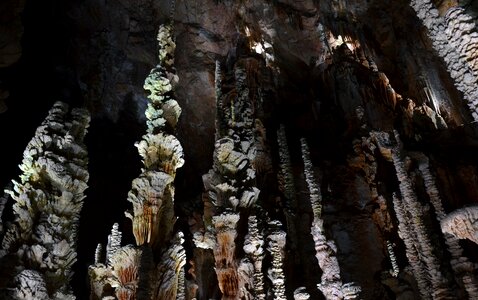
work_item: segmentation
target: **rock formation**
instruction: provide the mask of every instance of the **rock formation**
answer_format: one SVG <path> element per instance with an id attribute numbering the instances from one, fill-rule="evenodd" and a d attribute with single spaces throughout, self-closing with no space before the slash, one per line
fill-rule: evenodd
<path id="1" fill-rule="evenodd" d="M 478 233 L 477 229 L 478 209 L 475 205 L 475 207 L 467 207 L 456 210 L 449 214 L 441 220 L 441 226 L 444 233 L 450 234 L 459 239 L 468 239 L 478 244 Z"/>
<path id="2" fill-rule="evenodd" d="M 172 97 L 172 90 L 179 80 L 173 69 L 175 44 L 172 35 L 172 24 L 161 25 L 158 33 L 159 51 L 159 63 L 145 80 L 144 89 L 150 92 L 148 106 L 146 110 L 147 126 L 147 133 L 140 142 L 136 144 L 144 166 L 142 174 L 132 182 L 132 188 L 128 195 L 128 201 L 133 204 L 133 211 L 124 213 L 132 222 L 132 228 L 137 247 L 130 245 L 121 247 L 121 234 L 116 223 L 113 227 L 112 233 L 108 239 L 106 266 L 97 260 L 89 269 L 90 283 L 94 288 L 91 299 L 102 299 L 108 291 L 108 284 L 114 291 L 114 295 L 119 299 L 141 299 L 145 297 L 153 299 L 174 299 L 179 292 L 184 293 L 184 278 L 180 278 L 186 261 L 181 231 L 174 234 L 174 225 L 176 218 L 174 212 L 174 181 L 176 170 L 184 164 L 183 151 L 180 143 L 173 135 L 181 110 L 178 104 Z M 183 290 L 178 289 L 182 284 Z"/>
<path id="3" fill-rule="evenodd" d="M 478 125 L 477 1 L 465 0 L 388 1 L 372 0 L 235 1 L 229 0 L 14 1 L 6 0 L 0 4 L 0 139 L 2 143 L 0 186 L 8 192 L 0 198 L 0 299 L 365 299 L 478 299 L 476 216 L 478 197 Z M 65 104 L 56 104 L 29 144 L 28 140 L 56 98 L 73 107 L 87 107 L 91 120 L 84 109 L 67 109 Z M 10 183 L 26 144 L 19 180 Z"/>
<path id="4" fill-rule="evenodd" d="M 83 109 L 69 109 L 65 103 L 57 102 L 49 112 L 42 125 L 37 128 L 34 138 L 29 142 L 24 152 L 22 164 L 18 167 L 23 171 L 19 181 L 13 181 L 13 189 L 6 191 L 14 201 L 13 207 L 14 221 L 6 227 L 1 246 L 0 261 L 2 268 L 0 292 L 4 298 L 19 299 L 70 299 L 74 298 L 71 288 L 72 266 L 76 260 L 76 246 L 80 213 L 89 176 L 87 169 L 88 158 L 86 148 L 83 141 L 90 120 L 88 112 Z"/>

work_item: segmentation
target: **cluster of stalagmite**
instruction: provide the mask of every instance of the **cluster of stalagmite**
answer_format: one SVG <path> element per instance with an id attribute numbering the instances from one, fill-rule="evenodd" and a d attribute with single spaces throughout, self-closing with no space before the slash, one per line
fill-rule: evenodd
<path id="1" fill-rule="evenodd" d="M 82 108 L 69 110 L 68 105 L 57 101 L 42 124 L 37 129 L 34 137 L 27 145 L 20 168 L 23 172 L 19 181 L 13 181 L 13 190 L 7 191 L 14 201 L 13 208 L 14 220 L 5 230 L 0 252 L 0 298 L 11 299 L 74 299 L 70 286 L 70 280 L 73 274 L 71 267 L 76 260 L 76 245 L 79 219 L 89 175 L 87 171 L 87 152 L 83 140 L 90 120 L 88 112 Z"/>
<path id="2" fill-rule="evenodd" d="M 451 76 L 454 79 L 456 87 L 464 94 L 464 98 L 467 102 L 475 121 L 478 121 L 478 92 L 476 88 L 478 81 L 478 33 L 475 22 L 472 16 L 468 15 L 462 7 L 456 5 L 449 8 L 444 16 L 441 16 L 439 11 L 435 6 L 432 0 L 412 0 L 410 4 L 427 29 L 435 49 L 444 60 Z"/>
<path id="3" fill-rule="evenodd" d="M 397 133 L 395 133 L 395 144 L 386 132 L 373 132 L 371 133 L 382 152 L 387 153 L 388 158 L 393 162 L 399 183 L 401 198 L 395 197 L 394 202 L 394 208 L 399 222 L 404 224 L 400 230 L 402 238 L 407 246 L 407 256 L 414 270 L 417 281 L 422 297 L 427 298 L 431 295 L 435 299 L 449 299 L 451 296 L 450 286 L 440 269 L 440 262 L 435 254 L 430 238 L 429 233 L 424 223 L 424 210 L 417 197 L 412 187 L 411 179 L 409 178 L 402 155 L 401 144 Z"/>
<path id="4" fill-rule="evenodd" d="M 115 296 L 119 299 L 135 299 L 139 298 L 158 299 L 175 299 L 179 291 L 184 299 L 184 273 L 183 268 L 186 262 L 185 250 L 182 245 L 182 232 L 173 233 L 176 219 L 174 212 L 174 181 L 177 169 L 184 165 L 183 150 L 174 133 L 181 111 L 177 101 L 173 99 L 173 91 L 178 79 L 173 67 L 175 46 L 172 35 L 172 25 L 161 25 L 158 33 L 159 51 L 159 63 L 151 72 L 145 81 L 144 88 L 150 92 L 148 106 L 145 113 L 148 127 L 147 132 L 136 146 L 143 162 L 144 167 L 140 176 L 133 180 L 131 189 L 128 195 L 128 201 L 132 203 L 134 209 L 125 213 L 132 221 L 133 232 L 136 242 L 136 247 L 130 245 L 121 247 L 121 235 L 116 224 L 113 228 L 112 234 L 108 239 L 106 266 L 97 260 L 89 271 L 93 299 L 101 299 L 106 296 L 112 296 L 112 291 L 108 291 L 107 284 L 113 288 Z"/>
<path id="5" fill-rule="evenodd" d="M 216 139 L 213 157 L 213 167 L 203 178 L 205 191 L 204 198 L 204 231 L 194 233 L 196 247 L 213 252 L 217 280 L 223 299 L 266 299 L 268 294 L 273 294 L 275 299 L 285 299 L 285 277 L 282 264 L 285 256 L 286 233 L 282 231 L 280 221 L 270 221 L 258 202 L 259 193 L 258 178 L 271 170 L 271 163 L 266 140 L 265 130 L 259 117 L 261 96 L 259 90 L 256 74 L 260 65 L 255 58 L 246 57 L 236 61 L 232 70 L 223 74 L 220 63 L 216 62 L 215 78 L 216 98 Z M 249 222 L 244 241 L 237 240 L 239 224 Z M 265 257 L 272 259 L 272 265 L 267 273 L 269 282 L 264 275 L 263 264 Z M 239 247 L 243 248 L 245 257 L 237 257 Z M 236 82 L 234 86 L 228 83 L 232 81 Z"/>
<path id="6" fill-rule="evenodd" d="M 471 299 L 478 298 L 478 286 L 474 277 L 474 267 L 472 262 L 468 258 L 463 256 L 463 250 L 459 243 L 458 238 L 460 237 L 455 236 L 449 231 L 443 230 L 443 234 L 448 250 L 451 255 L 451 265 L 458 281 L 462 283 Z M 437 221 L 440 223 L 447 218 L 438 189 L 435 183 L 435 179 L 430 170 L 429 159 L 425 154 L 419 153 L 414 153 L 413 157 L 418 161 L 418 167 L 423 178 L 425 187 L 436 216 Z M 478 226 L 475 227 L 472 234 L 477 235 Z M 478 210 L 476 215 L 478 218 Z"/>
<path id="7" fill-rule="evenodd" d="M 311 232 L 315 245 L 316 255 L 319 265 L 322 270 L 321 282 L 317 286 L 327 299 L 354 299 L 359 297 L 360 287 L 356 286 L 352 283 L 344 285 L 342 283 L 339 264 L 336 256 L 337 248 L 333 240 L 328 240 L 325 235 L 322 216 L 322 199 L 319 185 L 317 183 L 314 175 L 312 162 L 310 158 L 310 154 L 306 140 L 302 137 L 301 142 L 302 157 L 304 164 L 304 173 L 309 193 L 310 200 L 312 208 L 313 216 Z"/>

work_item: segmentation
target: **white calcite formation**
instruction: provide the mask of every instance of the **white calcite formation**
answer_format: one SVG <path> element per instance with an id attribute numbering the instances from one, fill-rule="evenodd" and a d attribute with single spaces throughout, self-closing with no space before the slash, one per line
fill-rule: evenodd
<path id="1" fill-rule="evenodd" d="M 265 147 L 260 146 L 263 128 L 259 120 L 255 119 L 251 107 L 250 91 L 247 87 L 247 75 L 242 66 L 236 66 L 234 73 L 235 84 L 235 92 L 227 95 L 222 92 L 222 74 L 219 62 L 216 62 L 215 78 L 216 96 L 216 140 L 213 158 L 213 168 L 206 174 L 202 176 L 205 189 L 203 223 L 204 221 L 204 232 L 194 232 L 194 239 L 196 247 L 206 249 L 212 249 L 215 261 L 215 270 L 223 299 L 249 298 L 255 295 L 260 299 L 264 299 L 265 295 L 261 270 L 263 256 L 262 249 L 263 240 L 257 229 L 257 220 L 253 227 L 249 229 L 249 234 L 244 243 L 247 258 L 236 257 L 234 248 L 243 246 L 236 244 L 237 226 L 240 218 L 239 209 L 250 209 L 255 207 L 260 191 L 255 185 L 256 173 L 256 166 L 263 166 L 267 164 L 264 157 L 260 163 L 257 159 L 259 153 L 265 156 Z"/>
<path id="2" fill-rule="evenodd" d="M 397 277 L 400 271 L 398 266 L 395 254 L 393 248 L 392 243 L 389 241 L 386 242 L 387 248 L 387 249 L 392 266 L 392 269 L 391 274 L 393 277 Z"/>
<path id="3" fill-rule="evenodd" d="M 478 91 L 476 87 L 478 80 L 478 33 L 475 22 L 472 16 L 468 15 L 462 7 L 456 6 L 449 8 L 444 17 L 440 15 L 432 0 L 412 0 L 410 4 L 427 29 L 435 49 L 444 60 L 447 66 L 448 71 L 455 82 L 456 87 L 463 93 L 475 121 L 478 121 Z"/>
<path id="4" fill-rule="evenodd" d="M 133 204 L 133 211 L 125 214 L 133 223 L 133 231 L 138 247 L 145 244 L 160 248 L 169 242 L 173 234 L 173 226 L 175 221 L 174 210 L 174 180 L 177 168 L 181 167 L 184 163 L 182 146 L 173 134 L 181 112 L 177 103 L 173 98 L 173 90 L 179 79 L 173 69 L 175 45 L 172 36 L 172 25 L 161 25 L 158 33 L 159 51 L 159 63 L 151 72 L 145 81 L 144 88 L 150 92 L 148 106 L 146 113 L 148 132 L 136 146 L 144 164 L 143 173 L 133 181 L 132 188 L 128 195 L 128 201 Z"/>
<path id="5" fill-rule="evenodd" d="M 301 288 L 297 288 L 294 292 L 294 300 L 308 300 L 310 299 L 310 295 L 306 292 L 306 288 L 304 287 L 299 287 Z"/>
<path id="6" fill-rule="evenodd" d="M 148 106 L 145 113 L 148 129 L 141 141 L 136 144 L 144 166 L 141 175 L 132 181 L 132 188 L 128 194 L 128 201 L 132 203 L 134 209 L 125 213 L 132 221 L 136 247 L 130 245 L 119 248 L 121 235 L 116 224 L 108 241 L 106 266 L 96 261 L 95 265 L 90 267 L 89 276 L 93 286 L 92 299 L 100 299 L 113 296 L 107 292 L 107 284 L 112 286 L 117 299 L 139 299 L 148 298 L 156 300 L 176 299 L 179 291 L 179 298 L 184 298 L 184 279 L 185 251 L 182 245 L 183 240 L 181 232 L 174 233 L 174 226 L 176 219 L 174 212 L 174 181 L 177 169 L 183 166 L 184 162 L 182 146 L 174 134 L 181 110 L 177 102 L 172 97 L 178 78 L 173 67 L 175 46 L 172 35 L 172 25 L 161 25 L 158 33 L 159 51 L 159 63 L 151 72 L 145 81 L 144 89 L 150 92 Z"/>
<path id="7" fill-rule="evenodd" d="M 156 270 L 155 280 L 152 281 L 153 289 L 153 295 L 152 299 L 185 299 L 184 282 L 184 267 L 186 263 L 186 255 L 185 250 L 182 244 L 184 241 L 182 232 L 178 232 L 173 239 L 167 250 L 163 252 L 162 256 Z"/>
<path id="8" fill-rule="evenodd" d="M 137 298 L 136 295 L 139 282 L 139 270 L 142 251 L 130 245 L 128 245 L 117 250 L 113 255 L 111 260 L 112 274 L 110 282 L 111 286 L 115 289 L 115 295 L 118 300 L 132 300 Z"/>
<path id="9" fill-rule="evenodd" d="M 396 142 L 393 144 L 388 134 L 383 132 L 373 132 L 371 133 L 380 148 L 389 150 L 391 154 L 391 159 L 394 165 L 399 183 L 399 187 L 402 198 L 403 204 L 398 204 L 395 208 L 397 214 L 397 218 L 400 222 L 399 214 L 403 215 L 402 220 L 408 225 L 401 233 L 407 236 L 401 238 L 405 240 L 412 239 L 408 243 L 413 243 L 413 245 L 409 245 L 410 249 L 408 254 L 408 258 L 414 260 L 417 255 L 425 269 L 417 266 L 414 268 L 415 274 L 420 290 L 422 297 L 427 298 L 429 294 L 434 299 L 450 299 L 451 295 L 449 285 L 446 279 L 440 271 L 440 262 L 434 253 L 428 231 L 424 224 L 423 207 L 419 202 L 414 191 L 403 160 L 400 145 L 400 141 L 397 133 L 395 133 Z M 397 212 L 397 207 L 400 211 L 399 205 L 403 211 Z M 410 261 L 412 267 L 415 264 Z M 428 279 L 427 283 L 424 282 Z"/>
<path id="10" fill-rule="evenodd" d="M 37 129 L 34 137 L 27 145 L 20 168 L 23 172 L 19 181 L 13 181 L 14 185 L 13 190 L 7 191 L 14 201 L 13 207 L 14 221 L 6 229 L 0 252 L 0 265 L 5 278 L 0 279 L 0 292 L 6 289 L 7 299 L 74 299 L 69 283 L 73 273 L 71 268 L 76 259 L 76 245 L 79 219 L 89 175 L 87 171 L 87 151 L 83 142 L 90 119 L 87 111 L 83 109 L 69 109 L 68 105 L 57 101 L 42 124 Z M 5 264 L 14 261 L 15 265 Z"/>
<path id="11" fill-rule="evenodd" d="M 451 234 L 459 239 L 467 239 L 477 244 L 478 244 L 478 206 L 471 206 L 458 209 L 447 215 L 441 222 L 441 227 L 443 232 Z"/>
<path id="12" fill-rule="evenodd" d="M 326 299 L 354 299 L 360 293 L 360 288 L 351 283 L 343 285 L 341 280 L 340 269 L 336 255 L 337 249 L 334 241 L 326 239 L 323 224 L 323 220 L 321 216 L 322 211 L 321 196 L 320 188 L 314 175 L 312 162 L 310 158 L 310 154 L 306 140 L 302 137 L 301 142 L 302 157 L 304 164 L 304 173 L 309 193 L 313 215 L 313 219 L 311 228 L 311 232 L 315 245 L 316 255 L 319 265 L 322 270 L 322 274 L 321 281 L 318 285 L 319 290 L 323 293 Z M 345 294 L 343 288 L 345 285 L 347 288 L 347 298 L 344 298 Z"/>

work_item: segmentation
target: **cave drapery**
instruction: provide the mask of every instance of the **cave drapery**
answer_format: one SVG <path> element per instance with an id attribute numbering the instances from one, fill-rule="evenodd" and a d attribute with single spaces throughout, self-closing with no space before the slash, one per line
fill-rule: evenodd
<path id="1" fill-rule="evenodd" d="M 0 198 L 0 299 L 463 299 L 478 299 L 478 2 L 458 0 L 323 0 L 217 0 L 61 1 L 5 0 L 0 5 L 0 132 L 4 145 L 0 183 L 6 192 Z"/>

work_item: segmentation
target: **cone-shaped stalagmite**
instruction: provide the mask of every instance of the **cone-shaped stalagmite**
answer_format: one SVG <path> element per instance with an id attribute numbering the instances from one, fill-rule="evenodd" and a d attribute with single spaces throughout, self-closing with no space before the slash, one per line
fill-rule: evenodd
<path id="1" fill-rule="evenodd" d="M 1 245 L 0 258 L 1 273 L 0 290 L 9 299 L 67 299 L 74 298 L 70 288 L 70 280 L 73 272 L 71 268 L 76 259 L 76 244 L 79 218 L 88 178 L 87 165 L 87 153 L 83 141 L 89 122 L 89 113 L 82 109 L 69 109 L 67 104 L 56 102 L 44 121 L 36 131 L 35 136 L 28 144 L 20 168 L 23 172 L 19 182 L 14 181 L 13 191 L 7 191 L 13 199 L 14 222 L 7 228 Z M 8 261 L 15 261 L 17 265 L 12 270 Z"/>

